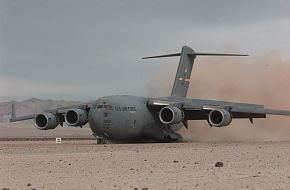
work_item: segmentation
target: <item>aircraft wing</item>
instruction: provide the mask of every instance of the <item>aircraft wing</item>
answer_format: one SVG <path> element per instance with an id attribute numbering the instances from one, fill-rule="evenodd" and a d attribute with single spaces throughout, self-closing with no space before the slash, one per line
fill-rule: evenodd
<path id="1" fill-rule="evenodd" d="M 266 115 L 283 115 L 290 116 L 290 111 L 288 110 L 284 110 L 272 109 L 264 108 L 264 105 L 255 104 L 251 104 L 232 102 L 222 101 L 206 100 L 190 99 L 186 99 L 183 106 L 183 110 L 186 112 L 186 116 L 188 120 L 194 120 L 203 119 L 207 118 L 207 114 L 211 111 L 217 109 L 221 109 L 226 110 L 231 113 L 232 117 L 235 118 L 250 118 L 248 119 L 257 118 L 266 118 Z"/>
<path id="2" fill-rule="evenodd" d="M 177 107 L 183 110 L 184 114 L 184 120 L 208 120 L 209 114 L 212 110 L 225 110 L 230 114 L 232 118 L 246 118 L 253 122 L 253 118 L 266 118 L 266 115 L 281 115 L 290 116 L 290 110 L 269 109 L 264 107 L 263 105 L 232 102 L 224 101 L 207 100 L 193 99 L 180 98 L 170 97 L 163 98 L 151 99 L 148 102 L 148 106 L 153 109 L 158 107 L 173 106 Z"/>
<path id="3" fill-rule="evenodd" d="M 16 118 L 14 102 L 13 101 L 11 105 L 12 109 L 10 122 L 14 122 L 26 120 L 35 119 L 36 116 L 41 113 L 50 113 L 58 117 L 60 125 L 61 123 L 61 126 L 64 121 L 64 114 L 65 114 L 67 110 L 77 108 L 75 109 L 80 109 L 85 111 L 88 112 L 89 112 L 91 105 L 90 103 L 85 104 L 81 104 L 69 106 L 63 107 L 53 108 L 55 109 L 44 110 L 39 113 L 17 117 Z"/>

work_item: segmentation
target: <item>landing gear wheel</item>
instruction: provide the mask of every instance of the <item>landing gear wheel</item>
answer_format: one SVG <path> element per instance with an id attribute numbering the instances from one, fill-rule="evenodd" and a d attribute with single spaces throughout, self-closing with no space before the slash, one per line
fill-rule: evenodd
<path id="1" fill-rule="evenodd" d="M 166 143 L 170 143 L 172 140 L 170 135 L 168 135 L 164 137 L 163 142 Z"/>
<path id="2" fill-rule="evenodd" d="M 97 140 L 97 144 L 106 144 L 106 139 L 102 137 L 97 137 L 96 140 Z"/>
<path id="3" fill-rule="evenodd" d="M 97 140 L 97 144 L 102 144 L 102 139 L 99 137 L 97 137 L 96 140 Z"/>
<path id="4" fill-rule="evenodd" d="M 101 138 L 101 142 L 102 144 L 106 144 L 106 139 L 105 138 Z"/>

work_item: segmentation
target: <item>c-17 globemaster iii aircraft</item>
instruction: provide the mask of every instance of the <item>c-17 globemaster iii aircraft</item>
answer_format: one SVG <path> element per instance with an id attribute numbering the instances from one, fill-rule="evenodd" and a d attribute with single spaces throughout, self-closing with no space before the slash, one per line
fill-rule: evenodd
<path id="1" fill-rule="evenodd" d="M 113 141 L 141 141 L 152 140 L 160 142 L 169 142 L 181 140 L 182 136 L 176 132 L 184 126 L 188 129 L 188 120 L 206 120 L 211 127 L 224 127 L 229 125 L 233 119 L 248 119 L 253 123 L 253 118 L 266 118 L 266 115 L 285 115 L 290 116 L 290 111 L 286 110 L 267 109 L 262 105 L 210 100 L 192 99 L 186 98 L 190 80 L 191 73 L 194 61 L 197 56 L 246 56 L 248 55 L 234 54 L 198 53 L 194 51 L 189 47 L 183 46 L 181 53 L 162 55 L 142 58 L 145 59 L 167 57 L 180 56 L 180 60 L 175 79 L 171 95 L 167 97 L 154 98 L 140 97 L 125 95 L 106 96 L 99 99 L 92 103 L 67 107 L 63 107 L 50 110 L 46 110 L 41 113 L 20 117 L 16 117 L 13 102 L 12 107 L 11 122 L 32 119 L 35 121 L 35 127 L 41 130 L 47 130 L 54 129 L 59 125 L 63 126 L 63 122 L 72 127 L 81 127 L 88 123 L 99 144 L 104 143 L 106 139 Z"/>

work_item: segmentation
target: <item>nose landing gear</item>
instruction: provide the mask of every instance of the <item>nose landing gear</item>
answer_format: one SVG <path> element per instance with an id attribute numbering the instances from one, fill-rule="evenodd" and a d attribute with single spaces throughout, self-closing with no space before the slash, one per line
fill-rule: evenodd
<path id="1" fill-rule="evenodd" d="M 97 145 L 98 144 L 106 144 L 106 138 L 104 137 L 98 136 L 95 134 L 92 135 L 96 138 Z"/>

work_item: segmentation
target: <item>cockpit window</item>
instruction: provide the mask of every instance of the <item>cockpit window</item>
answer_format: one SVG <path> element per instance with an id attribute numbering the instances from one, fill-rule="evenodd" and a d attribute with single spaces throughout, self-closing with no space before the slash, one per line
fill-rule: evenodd
<path id="1" fill-rule="evenodd" d="M 97 110 L 103 109 L 108 110 L 113 110 L 113 109 L 112 105 L 103 104 L 99 104 L 97 107 Z"/>
<path id="2" fill-rule="evenodd" d="M 99 104 L 97 107 L 97 109 L 102 109 L 103 107 L 104 106 Z"/>

